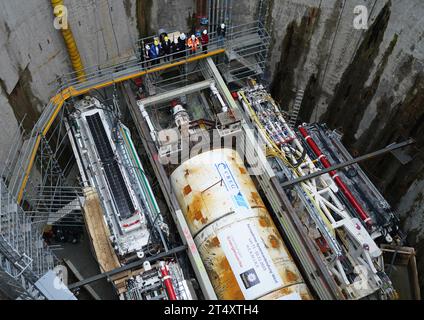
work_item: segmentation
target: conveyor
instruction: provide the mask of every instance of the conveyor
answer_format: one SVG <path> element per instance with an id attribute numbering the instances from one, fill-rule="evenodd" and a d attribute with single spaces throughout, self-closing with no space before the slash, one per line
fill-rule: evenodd
<path id="1" fill-rule="evenodd" d="M 113 199 L 117 206 L 120 218 L 124 220 L 132 216 L 135 212 L 134 206 L 131 200 L 127 187 L 125 183 L 116 158 L 110 144 L 99 114 L 94 114 L 94 115 L 86 117 L 92 136 L 95 142 L 95 146 L 101 159 Z"/>

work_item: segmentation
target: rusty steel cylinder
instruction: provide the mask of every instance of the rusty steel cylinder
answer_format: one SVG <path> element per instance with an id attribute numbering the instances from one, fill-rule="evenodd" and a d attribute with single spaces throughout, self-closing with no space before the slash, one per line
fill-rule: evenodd
<path id="1" fill-rule="evenodd" d="M 172 186 L 218 298 L 225 300 L 286 299 L 303 300 L 312 299 L 299 271 L 287 249 L 244 164 L 237 152 L 231 149 L 218 149 L 203 153 L 185 162 L 172 173 L 171 178 Z"/>

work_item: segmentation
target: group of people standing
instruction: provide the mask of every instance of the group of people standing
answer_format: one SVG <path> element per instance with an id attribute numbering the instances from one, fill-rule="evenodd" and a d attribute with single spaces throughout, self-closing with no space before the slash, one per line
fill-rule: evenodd
<path id="1" fill-rule="evenodd" d="M 147 44 L 144 49 L 143 59 L 146 61 L 151 61 L 152 65 L 156 65 L 159 64 L 162 58 L 166 61 L 171 61 L 171 59 L 178 59 L 191 54 L 196 54 L 201 49 L 205 54 L 208 53 L 208 46 L 210 39 L 206 29 L 202 31 L 200 38 L 194 34 L 187 38 L 186 34 L 182 33 L 173 41 L 171 41 L 166 33 L 161 34 L 159 38 L 154 40 L 153 44 Z M 217 35 L 219 43 L 223 44 L 226 33 L 226 28 L 225 24 L 221 24 L 217 30 Z"/>

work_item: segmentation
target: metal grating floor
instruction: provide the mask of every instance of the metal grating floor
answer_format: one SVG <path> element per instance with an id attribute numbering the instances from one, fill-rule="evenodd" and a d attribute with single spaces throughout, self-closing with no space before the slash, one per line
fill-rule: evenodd
<path id="1" fill-rule="evenodd" d="M 95 114 L 86 118 L 93 138 L 104 168 L 108 183 L 111 189 L 111 193 L 114 199 L 120 215 L 122 219 L 127 219 L 134 213 L 135 209 L 126 186 L 113 151 L 108 139 L 99 114 Z"/>

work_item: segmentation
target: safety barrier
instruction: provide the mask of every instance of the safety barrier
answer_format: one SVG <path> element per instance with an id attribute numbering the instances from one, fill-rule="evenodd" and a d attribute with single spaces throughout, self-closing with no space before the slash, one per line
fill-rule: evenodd
<path id="1" fill-rule="evenodd" d="M 22 166 L 25 172 L 19 178 L 17 183 L 19 187 L 16 196 L 18 204 L 22 201 L 24 192 L 37 155 L 37 151 L 40 145 L 42 136 L 46 135 L 67 100 L 72 97 L 77 97 L 85 94 L 92 90 L 96 90 L 149 74 L 154 73 L 222 54 L 231 47 L 237 45 L 237 39 L 250 34 L 257 34 L 262 38 L 269 40 L 269 36 L 260 22 L 255 22 L 230 28 L 228 28 L 225 39 L 218 39 L 212 33 L 207 53 L 200 48 L 193 54 L 190 49 L 159 58 L 159 64 L 156 59 L 141 61 L 137 58 L 118 64 L 103 68 L 97 66 L 84 69 L 85 77 L 86 81 L 80 82 L 80 74 L 76 72 L 70 73 L 61 77 L 59 81 L 61 83 L 56 93 L 50 100 L 39 119 L 33 128 L 27 149 L 23 153 Z M 179 57 L 182 53 L 184 57 Z"/>

